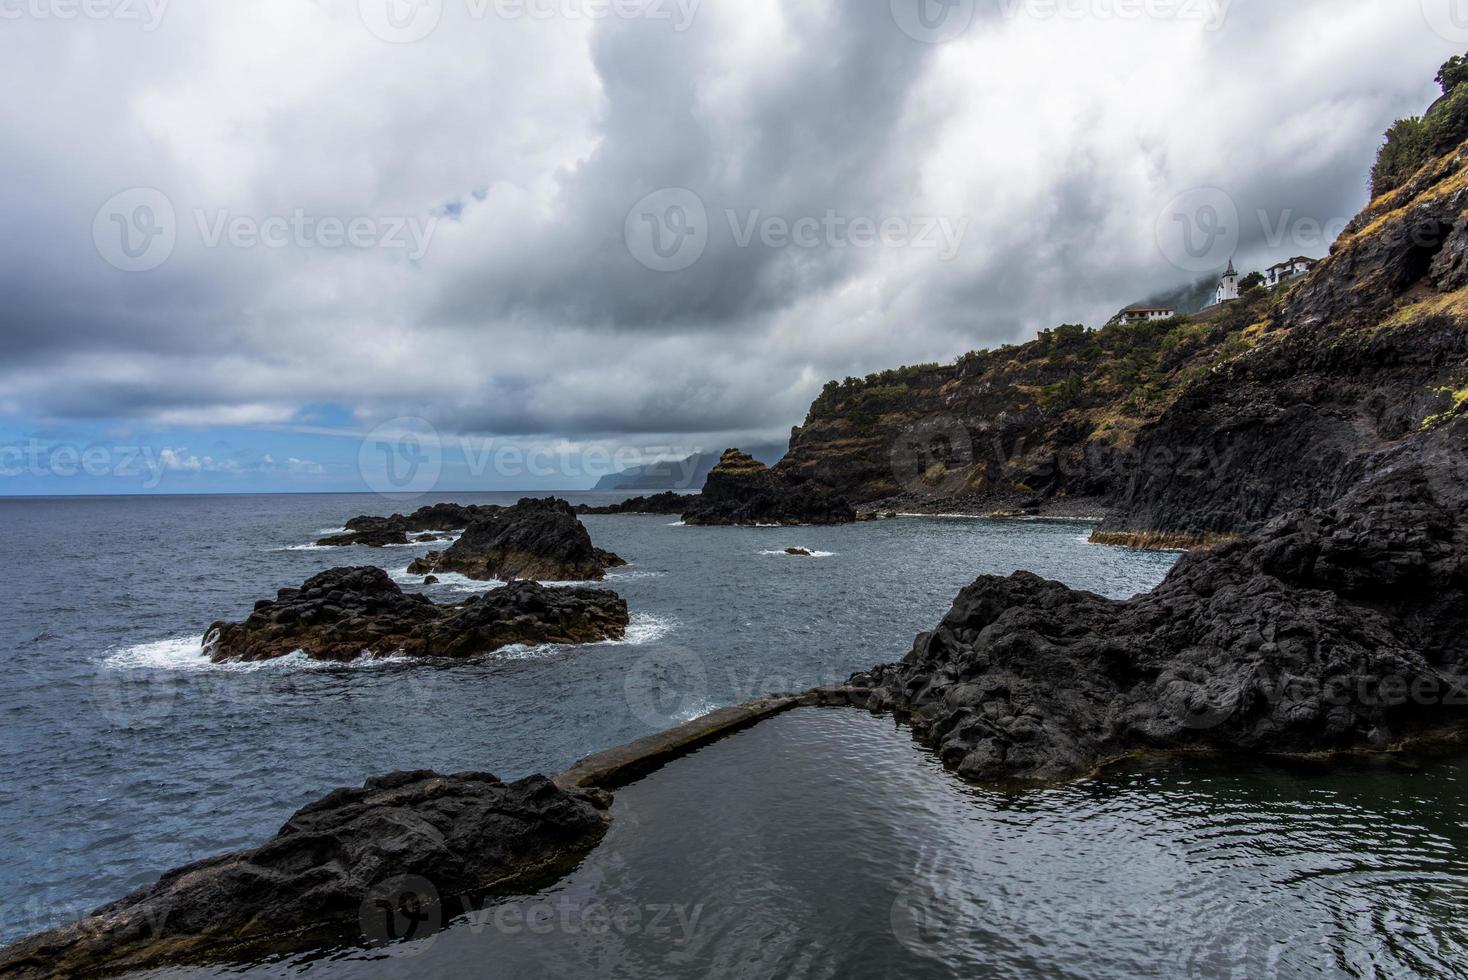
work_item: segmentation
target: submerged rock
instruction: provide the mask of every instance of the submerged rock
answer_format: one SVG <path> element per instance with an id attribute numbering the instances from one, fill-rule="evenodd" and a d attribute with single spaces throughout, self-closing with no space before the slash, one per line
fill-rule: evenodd
<path id="1" fill-rule="evenodd" d="M 506 784 L 491 774 L 412 772 L 371 779 L 360 789 L 341 789 L 298 811 L 264 847 L 202 861 L 166 874 L 158 882 L 99 909 L 83 920 L 0 949 L 0 978 L 25 978 L 93 976 L 307 949 L 332 941 L 374 945 L 398 938 L 425 938 L 467 909 L 461 898 L 528 890 L 558 878 L 600 841 L 610 820 L 605 793 L 560 788 L 541 775 Z"/>
<path id="2" fill-rule="evenodd" d="M 847 500 L 813 481 L 794 478 L 782 470 L 769 468 L 736 448 L 725 452 L 720 463 L 711 473 L 700 496 L 687 499 L 683 516 L 685 523 L 698 526 L 839 524 L 854 523 L 857 518 L 855 510 Z"/>
<path id="3" fill-rule="evenodd" d="M 286 656 L 299 651 L 317 660 L 348 661 L 366 656 L 469 657 L 517 644 L 583 644 L 623 638 L 629 621 L 627 603 L 614 592 L 586 588 L 549 589 L 532 582 L 517 582 L 454 605 L 438 605 L 422 595 L 406 593 L 379 567 L 339 568 L 315 576 L 298 589 L 283 589 L 274 600 L 261 601 L 243 623 L 214 623 L 204 638 L 205 653 L 215 662 L 255 662 Z"/>
<path id="4" fill-rule="evenodd" d="M 567 502 L 557 499 L 526 499 L 474 522 L 446 552 L 431 552 L 408 567 L 413 575 L 455 572 L 477 580 L 598 581 L 604 578 L 606 569 L 627 564 L 620 557 L 594 547 L 589 534 Z"/>
<path id="5" fill-rule="evenodd" d="M 410 544 L 409 534 L 416 535 L 411 541 L 421 542 L 439 540 L 441 535 L 429 532 L 449 532 L 465 528 L 475 521 L 489 517 L 503 509 L 497 506 L 463 505 L 451 503 L 441 503 L 423 507 L 409 515 L 394 514 L 388 517 L 362 516 L 353 518 L 345 524 L 346 532 L 318 540 L 317 545 L 332 547 L 359 545 L 374 547 Z"/>
<path id="6" fill-rule="evenodd" d="M 1008 578 L 982 577 L 963 591 L 937 631 L 919 636 L 906 660 L 851 679 L 853 687 L 871 689 L 867 707 L 910 715 L 916 732 L 960 775 L 977 781 L 1046 780 L 1076 776 L 1117 755 L 1153 749 L 1293 753 L 1387 749 L 1417 737 L 1468 732 L 1468 654 L 1458 641 L 1468 620 L 1468 468 L 1457 457 L 1395 467 L 1384 459 L 1382 475 L 1332 509 L 1297 512 L 1240 541 L 1189 554 L 1153 593 L 1117 602 L 1023 573 Z"/>
<path id="7" fill-rule="evenodd" d="M 785 555 L 796 557 L 814 557 L 814 553 L 808 549 L 800 548 L 789 548 L 785 550 Z"/>

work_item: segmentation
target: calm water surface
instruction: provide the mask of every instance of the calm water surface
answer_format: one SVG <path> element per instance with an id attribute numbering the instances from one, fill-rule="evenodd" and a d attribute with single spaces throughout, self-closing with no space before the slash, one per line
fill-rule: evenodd
<path id="1" fill-rule="evenodd" d="M 1010 797 L 962 786 L 889 721 L 856 712 L 809 709 L 783 716 L 677 762 L 617 795 L 610 835 L 575 873 L 544 893 L 501 899 L 423 941 L 222 970 L 168 973 L 157 976 L 383 978 L 412 977 L 819 978 L 1209 978 L 1462 976 L 1468 943 L 1462 912 L 1468 899 L 1468 836 L 1463 797 L 1468 761 L 1327 771 L 1242 765 L 1134 767 L 1074 786 Z"/>

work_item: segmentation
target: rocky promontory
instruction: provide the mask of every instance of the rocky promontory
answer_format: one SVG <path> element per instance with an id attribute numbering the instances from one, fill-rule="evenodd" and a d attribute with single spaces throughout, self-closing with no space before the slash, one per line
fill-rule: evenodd
<path id="1" fill-rule="evenodd" d="M 983 577 L 963 591 L 937 630 L 919 636 L 907 660 L 852 678 L 853 686 L 871 690 L 867 706 L 911 717 L 915 732 L 963 777 L 978 781 L 1049 780 L 1080 775 L 1109 758 L 1147 750 L 1202 750 L 1273 754 L 1392 749 L 1419 737 L 1468 732 L 1468 655 L 1457 641 L 1468 617 L 1468 468 L 1445 456 L 1424 462 L 1380 459 L 1381 474 L 1334 507 L 1283 516 L 1257 535 L 1187 555 L 1157 590 L 1128 601 L 1112 601 L 1022 572 L 1007 578 Z"/>
<path id="2" fill-rule="evenodd" d="M 379 567 L 340 568 L 316 575 L 298 589 L 281 590 L 276 599 L 260 601 L 247 619 L 239 623 L 219 622 L 210 627 L 203 641 L 206 654 L 215 662 L 257 662 L 302 652 L 316 660 L 347 661 L 373 656 L 469 657 L 520 644 L 583 644 L 622 638 L 630 621 L 626 602 L 614 592 L 586 588 L 550 589 L 529 581 L 516 582 L 454 605 L 438 605 L 422 595 L 406 593 Z"/>
<path id="3" fill-rule="evenodd" d="M 351 519 L 344 526 L 346 532 L 320 539 L 316 544 L 327 547 L 339 547 L 355 545 L 382 547 L 441 539 L 442 534 L 467 528 L 471 524 L 499 512 L 502 508 L 491 505 L 463 505 L 452 503 L 439 503 L 421 508 L 410 515 L 395 514 L 388 517 L 360 516 Z"/>
<path id="4" fill-rule="evenodd" d="M 724 452 L 719 464 L 710 474 L 701 495 L 687 500 L 682 517 L 687 524 L 696 526 L 842 524 L 856 522 L 856 511 L 847 500 L 816 481 L 792 476 L 783 471 L 770 468 L 736 448 Z"/>
<path id="5" fill-rule="evenodd" d="M 573 507 L 561 499 L 527 499 L 474 521 L 453 545 L 443 552 L 432 552 L 410 565 L 409 572 L 418 576 L 454 572 L 477 580 L 602 581 L 608 568 L 626 565 L 622 558 L 594 546 L 587 530 L 580 522 Z"/>
<path id="6" fill-rule="evenodd" d="M 344 942 L 376 946 L 398 939 L 425 939 L 488 895 L 533 889 L 560 877 L 601 840 L 609 822 L 606 793 L 560 788 L 541 775 L 506 784 L 490 774 L 411 772 L 371 779 L 360 789 L 339 789 L 297 812 L 273 838 L 258 849 L 208 859 L 168 873 L 157 882 L 76 922 L 0 950 L 0 978 L 27 978 L 95 976 L 296 951 Z"/>

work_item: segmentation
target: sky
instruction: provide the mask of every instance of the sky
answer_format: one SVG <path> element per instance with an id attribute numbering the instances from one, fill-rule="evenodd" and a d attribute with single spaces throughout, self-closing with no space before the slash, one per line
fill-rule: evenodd
<path id="1" fill-rule="evenodd" d="M 0 0 L 0 53 L 9 89 L 0 112 L 0 494 L 374 491 L 407 498 L 439 490 L 578 490 L 627 465 L 786 440 L 826 381 L 1020 341 L 1061 322 L 1104 323 L 1118 308 L 1218 273 L 1232 256 L 1245 271 L 1295 255 L 1319 256 L 1366 200 L 1366 176 L 1385 128 L 1433 101 L 1438 64 L 1468 49 L 1468 12 L 1452 0 L 470 0 Z"/>

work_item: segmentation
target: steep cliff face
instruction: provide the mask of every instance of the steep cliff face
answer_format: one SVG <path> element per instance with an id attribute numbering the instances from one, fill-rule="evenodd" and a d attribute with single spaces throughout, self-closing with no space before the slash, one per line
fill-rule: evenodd
<path id="1" fill-rule="evenodd" d="M 1090 329 L 1063 325 L 1024 345 L 966 355 L 953 365 L 915 367 L 828 385 L 792 438 L 791 452 L 777 468 L 830 486 L 857 502 L 923 510 L 1100 512 L 1132 465 L 1138 431 L 1162 415 L 1188 384 L 1264 341 L 1272 325 L 1268 307 L 1275 297 L 1261 291 L 1234 305 L 1168 321 Z M 1209 462 L 1191 451 L 1178 455 L 1180 464 L 1204 468 Z"/>
<path id="2" fill-rule="evenodd" d="M 1026 345 L 964 356 L 954 365 L 909 368 L 828 385 L 792 438 L 791 451 L 777 469 L 833 488 L 857 504 L 932 510 L 1108 514 L 1097 540 L 1125 544 L 1201 545 L 1251 531 L 1291 509 L 1329 506 L 1371 474 L 1375 459 L 1459 411 L 1468 400 L 1468 156 L 1467 144 L 1427 164 L 1401 187 L 1371 203 L 1311 275 L 1274 293 L 1257 290 L 1238 301 L 1188 318 L 1092 331 L 1064 326 Z"/>
<path id="3" fill-rule="evenodd" d="M 1136 459 L 1162 458 L 1182 446 L 1201 446 L 1217 464 L 1204 469 L 1134 466 L 1117 486 L 1103 535 L 1163 534 L 1181 538 L 1251 531 L 1290 509 L 1329 506 L 1376 471 L 1394 448 L 1411 445 L 1459 412 L 1468 384 L 1468 157 L 1461 150 L 1426 167 L 1408 185 L 1377 201 L 1351 225 L 1326 260 L 1294 289 L 1273 314 L 1279 327 L 1266 343 L 1190 384 L 1161 417 L 1138 433 Z"/>

